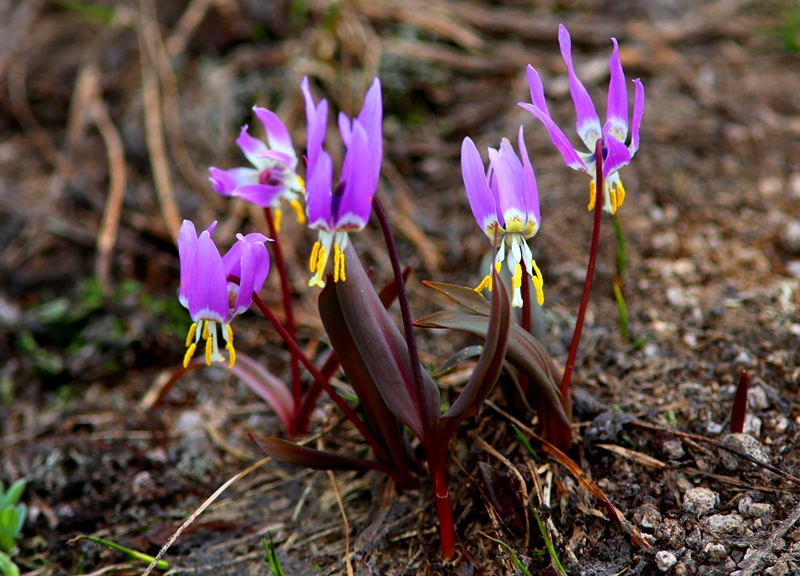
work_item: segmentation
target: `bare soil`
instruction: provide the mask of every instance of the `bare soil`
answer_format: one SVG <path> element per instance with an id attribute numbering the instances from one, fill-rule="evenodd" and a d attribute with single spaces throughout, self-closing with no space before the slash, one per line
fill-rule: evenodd
<path id="1" fill-rule="evenodd" d="M 224 482 L 262 457 L 245 433 L 280 434 L 277 421 L 255 395 L 221 368 L 198 371 L 181 380 L 157 409 L 149 399 L 182 358 L 189 319 L 177 302 L 178 260 L 172 237 L 182 217 L 205 225 L 219 218 L 218 239 L 263 228 L 263 215 L 244 204 L 214 195 L 205 168 L 242 165 L 234 140 L 254 103 L 277 111 L 302 147 L 305 121 L 298 81 L 307 74 L 336 111 L 356 112 L 365 87 L 379 73 L 384 86 L 385 156 L 380 195 L 388 206 L 404 262 L 412 266 L 411 299 L 416 317 L 441 305 L 418 281 L 428 279 L 476 285 L 488 244 L 472 218 L 460 178 L 460 140 L 470 135 L 482 150 L 524 127 L 540 190 L 542 229 L 531 244 L 545 279 L 546 346 L 564 364 L 583 284 L 591 231 L 587 178 L 566 168 L 541 125 L 515 104 L 529 99 L 524 67 L 531 62 L 542 75 L 553 116 L 571 135 L 574 112 L 556 39 L 558 22 L 571 29 L 577 71 L 603 111 L 612 36 L 618 39 L 627 78 L 641 77 L 648 95 L 639 153 L 622 175 L 629 196 L 617 215 L 626 240 L 628 268 L 623 280 L 631 337 L 621 335 L 613 285 L 617 267 L 613 222 L 605 217 L 592 299 L 576 368 L 575 442 L 569 455 L 603 490 L 645 542 L 615 530 L 604 507 L 568 471 L 547 457 L 535 462 L 517 440 L 508 420 L 492 407 L 465 423 L 451 449 L 450 479 L 460 546 L 456 562 L 442 563 L 430 486 L 399 495 L 379 474 L 336 473 L 350 536 L 348 540 L 330 475 L 269 463 L 235 483 L 180 536 L 166 555 L 176 574 L 267 574 L 261 540 L 270 531 L 287 575 L 346 573 L 346 545 L 356 574 L 515 574 L 510 556 L 486 535 L 506 542 L 533 574 L 555 574 L 531 510 L 545 519 L 567 573 L 590 575 L 800 574 L 800 449 L 798 443 L 800 357 L 800 10 L 792 0 L 526 1 L 360 0 L 293 2 L 51 2 L 27 0 L 0 5 L 0 353 L 0 480 L 28 479 L 28 515 L 16 560 L 26 574 L 142 574 L 144 567 L 88 541 L 67 545 L 75 535 L 95 535 L 154 555 L 183 521 Z M 326 348 L 306 265 L 313 237 L 287 215 L 283 234 L 303 341 L 313 352 Z M 736 382 L 744 369 L 752 377 L 746 430 L 779 473 L 731 457 L 707 440 L 725 441 Z M 237 345 L 288 381 L 287 351 L 261 318 L 251 313 L 237 320 Z M 356 450 L 361 443 L 324 400 L 312 418 L 324 448 Z M 353 240 L 381 283 L 391 275 L 379 231 L 370 227 Z M 499 490 L 520 502 L 540 484 L 548 502 L 497 510 L 478 464 L 496 467 Z M 424 364 L 440 364 L 469 338 L 420 331 Z M 263 293 L 280 309 L 278 278 L 273 275 Z M 482 440 L 507 458 L 508 465 L 484 448 Z"/>

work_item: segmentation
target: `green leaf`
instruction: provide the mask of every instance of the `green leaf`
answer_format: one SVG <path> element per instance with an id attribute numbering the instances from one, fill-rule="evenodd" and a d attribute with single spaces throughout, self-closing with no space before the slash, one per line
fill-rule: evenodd
<path id="1" fill-rule="evenodd" d="M 4 553 L 5 552 L 0 551 L 0 576 L 20 576 L 20 571 L 18 566 L 13 562 L 9 556 Z"/>
<path id="2" fill-rule="evenodd" d="M 154 560 L 154 557 L 130 548 L 125 547 L 110 541 L 91 536 L 80 535 L 70 540 L 68 544 L 74 544 L 79 541 L 84 539 L 99 544 L 107 546 L 107 547 L 125 554 L 132 559 L 149 564 Z M 155 566 L 161 570 L 169 570 L 169 563 L 164 560 L 159 560 Z"/>

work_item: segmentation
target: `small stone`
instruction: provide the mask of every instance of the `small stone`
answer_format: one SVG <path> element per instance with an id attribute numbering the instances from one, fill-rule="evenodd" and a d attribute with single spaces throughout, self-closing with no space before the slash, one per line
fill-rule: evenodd
<path id="1" fill-rule="evenodd" d="M 787 576 L 791 573 L 787 562 L 783 561 L 779 561 L 773 566 L 764 571 L 765 576 Z"/>
<path id="2" fill-rule="evenodd" d="M 759 437 L 761 434 L 762 424 L 762 420 L 758 417 L 748 413 L 745 416 L 745 420 L 743 426 L 743 433 L 750 435 L 754 437 Z"/>
<path id="3" fill-rule="evenodd" d="M 730 514 L 726 515 L 720 514 L 714 514 L 703 519 L 703 525 L 714 533 L 723 534 L 731 534 L 736 532 L 742 525 L 744 521 L 743 517 L 738 514 Z"/>
<path id="4" fill-rule="evenodd" d="M 761 386 L 756 386 L 748 389 L 748 405 L 752 410 L 762 411 L 768 409 L 770 405 L 769 400 L 765 391 Z"/>
<path id="5" fill-rule="evenodd" d="M 738 505 L 738 509 L 739 513 L 745 516 L 749 516 L 749 510 L 753 503 L 752 496 L 746 495 L 739 500 Z"/>
<path id="6" fill-rule="evenodd" d="M 781 239 L 784 247 L 790 252 L 796 254 L 800 253 L 800 221 L 796 221 L 789 222 L 785 227 L 782 233 Z"/>
<path id="7" fill-rule="evenodd" d="M 645 531 L 649 533 L 654 533 L 656 529 L 661 523 L 662 517 L 660 511 L 653 504 L 649 503 L 639 507 L 634 511 L 633 520 L 638 525 Z"/>
<path id="8" fill-rule="evenodd" d="M 727 552 L 725 547 L 722 543 L 710 542 L 704 547 L 703 551 L 709 560 L 714 563 L 718 563 L 723 561 L 727 556 Z"/>
<path id="9" fill-rule="evenodd" d="M 659 551 L 655 556 L 655 562 L 657 567 L 660 571 L 665 572 L 669 571 L 677 562 L 675 554 L 669 551 Z"/>
<path id="10" fill-rule="evenodd" d="M 685 493 L 683 499 L 683 507 L 686 512 L 692 513 L 699 517 L 715 509 L 719 502 L 719 495 L 710 489 L 703 487 L 689 489 Z"/>
<path id="11" fill-rule="evenodd" d="M 669 547 L 675 549 L 679 549 L 682 545 L 684 537 L 684 529 L 678 521 L 667 517 L 656 530 L 656 536 Z"/>
<path id="12" fill-rule="evenodd" d="M 759 461 L 768 463 L 769 459 L 763 447 L 759 441 L 750 435 L 742 433 L 737 433 L 726 436 L 723 441 L 725 445 L 738 450 Z M 719 449 L 720 456 L 723 466 L 729 470 L 753 470 L 757 469 L 757 465 L 734 454 L 724 449 Z"/>
<path id="13" fill-rule="evenodd" d="M 774 510 L 770 504 L 764 503 L 755 503 L 750 506 L 748 511 L 749 515 L 755 518 L 764 518 L 765 516 L 773 514 Z"/>
<path id="14" fill-rule="evenodd" d="M 671 439 L 663 442 L 662 447 L 664 454 L 671 460 L 679 460 L 685 456 L 685 452 L 683 447 L 681 441 L 677 439 Z"/>

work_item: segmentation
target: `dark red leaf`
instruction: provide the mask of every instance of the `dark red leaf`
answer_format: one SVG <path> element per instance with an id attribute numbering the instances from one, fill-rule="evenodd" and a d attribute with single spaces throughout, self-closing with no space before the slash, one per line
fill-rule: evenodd
<path id="1" fill-rule="evenodd" d="M 256 438 L 249 435 L 267 455 L 280 462 L 292 464 L 318 470 L 369 470 L 374 469 L 387 472 L 386 468 L 382 463 L 372 460 L 367 460 L 338 455 L 306 447 L 275 437 Z"/>

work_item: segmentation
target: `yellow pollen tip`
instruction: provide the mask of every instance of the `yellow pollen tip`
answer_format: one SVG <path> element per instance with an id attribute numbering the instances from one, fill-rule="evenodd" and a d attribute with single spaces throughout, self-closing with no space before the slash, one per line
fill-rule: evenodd
<path id="1" fill-rule="evenodd" d="M 185 369 L 188 365 L 195 352 L 197 347 L 196 343 L 192 342 L 189 346 L 184 357 L 183 366 Z"/>
<path id="2" fill-rule="evenodd" d="M 480 293 L 485 289 L 488 289 L 491 293 L 492 289 L 492 276 L 487 274 L 475 290 L 474 288 L 475 292 Z"/>
<path id="3" fill-rule="evenodd" d="M 304 180 L 298 175 L 297 174 L 296 178 L 299 185 L 304 196 L 306 192 L 306 188 Z"/>
<path id="4" fill-rule="evenodd" d="M 321 247 L 320 241 L 316 241 L 314 245 L 310 258 L 309 266 L 312 273 L 316 271 L 317 265 L 317 261 L 318 257 Z"/>
<path id="5" fill-rule="evenodd" d="M 621 180 L 618 180 L 616 185 L 618 202 L 618 207 L 621 207 L 625 199 L 626 194 L 623 186 Z"/>
<path id="6" fill-rule="evenodd" d="M 195 321 L 190 327 L 188 333 L 185 346 L 188 347 L 193 343 L 191 342 L 195 339 L 197 328 L 197 324 Z"/>
<path id="7" fill-rule="evenodd" d="M 345 262 L 345 257 L 337 242 L 334 245 L 335 254 L 334 252 L 334 281 L 337 282 L 342 281 L 346 281 Z"/>
<path id="8" fill-rule="evenodd" d="M 273 219 L 275 230 L 276 232 L 280 232 L 281 228 L 282 220 L 282 210 L 278 208 L 279 209 L 275 209 L 274 214 L 274 219 Z"/>
<path id="9" fill-rule="evenodd" d="M 615 188 L 609 188 L 609 193 L 611 205 L 611 214 L 614 215 L 618 207 L 617 194 Z"/>
<path id="10" fill-rule="evenodd" d="M 233 343 L 233 332 L 231 327 L 228 323 L 225 327 L 227 334 L 227 342 L 225 348 L 229 353 L 230 358 L 229 363 L 229 369 L 233 368 L 236 360 L 236 354 Z"/>
<path id="11" fill-rule="evenodd" d="M 296 217 L 299 224 L 303 224 L 306 222 L 306 218 L 304 209 L 301 203 L 297 200 L 292 200 L 290 203 L 296 214 Z"/>
<path id="12" fill-rule="evenodd" d="M 209 367 L 212 363 L 213 349 L 213 339 L 210 338 L 206 340 L 205 353 L 205 357 L 206 363 Z"/>
<path id="13" fill-rule="evenodd" d="M 588 211 L 592 211 L 595 207 L 596 203 L 596 196 L 597 194 L 595 181 L 593 179 L 590 183 L 590 198 L 589 203 L 587 207 Z"/>
<path id="14" fill-rule="evenodd" d="M 496 262 L 494 266 L 495 267 L 495 271 L 499 274 L 502 266 L 502 263 L 500 262 Z"/>
<path id="15" fill-rule="evenodd" d="M 531 277 L 535 288 L 537 297 L 537 301 L 540 306 L 543 305 L 544 301 L 543 282 L 543 277 L 540 270 L 537 265 L 535 260 L 533 260 L 532 265 L 535 275 Z"/>
<path id="16" fill-rule="evenodd" d="M 517 288 L 521 287 L 522 283 L 522 266 L 518 263 L 515 268 L 515 271 L 513 281 L 513 288 Z"/>
<path id="17" fill-rule="evenodd" d="M 209 324 L 208 320 L 203 323 L 202 338 L 206 340 L 208 340 L 210 337 Z"/>

